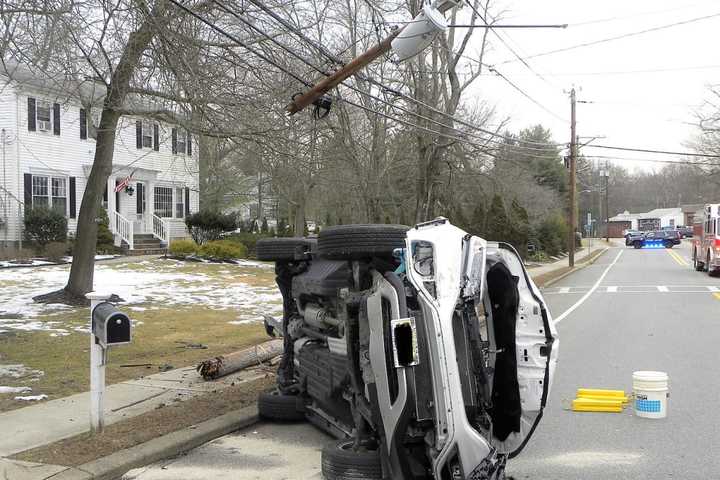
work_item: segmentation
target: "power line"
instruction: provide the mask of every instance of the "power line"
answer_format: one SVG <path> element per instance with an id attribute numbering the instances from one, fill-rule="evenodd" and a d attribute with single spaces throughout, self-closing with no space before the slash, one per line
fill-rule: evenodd
<path id="1" fill-rule="evenodd" d="M 531 67 L 529 63 L 516 52 L 503 37 L 500 33 L 494 30 L 491 30 L 492 32 L 503 44 L 516 58 L 519 61 L 530 71 L 539 78 L 550 85 L 554 88 L 557 88 L 549 82 L 546 78 Z M 466 0 L 466 2 L 477 16 L 482 20 L 486 27 L 491 27 L 484 15 L 482 15 L 478 9 L 473 5 L 472 0 Z M 497 19 L 492 19 L 493 22 Z"/>
<path id="2" fill-rule="evenodd" d="M 713 14 L 664 25 L 611 37 L 583 43 L 571 46 L 530 55 L 523 58 L 529 59 L 542 57 L 591 46 L 641 35 L 679 26 L 690 24 L 696 22 L 713 18 L 720 16 L 720 13 Z M 510 59 L 497 64 L 501 65 L 515 62 L 518 59 Z"/>
<path id="3" fill-rule="evenodd" d="M 621 147 L 613 146 L 591 144 L 586 147 L 591 148 L 597 148 L 624 151 L 670 155 L 684 156 L 689 157 L 712 158 L 720 158 L 720 155 L 706 154 L 687 152 L 678 152 L 661 150 L 638 148 Z"/>
<path id="4" fill-rule="evenodd" d="M 360 75 L 360 78 L 379 87 L 386 92 L 414 103 L 442 116 L 467 127 L 495 137 L 501 138 L 505 140 L 516 141 L 515 138 L 487 130 L 460 119 L 437 108 L 414 98 L 367 76 Z M 305 35 L 296 27 L 283 19 L 265 5 L 259 0 L 249 0 L 257 7 L 268 13 L 285 27 L 290 30 L 301 38 L 307 43 L 331 60 L 338 62 L 339 60 L 330 52 L 327 49 Z M 543 147 L 548 147 L 547 143 L 535 142 L 530 141 L 525 143 L 534 144 Z M 565 146 L 565 144 L 555 144 L 552 146 Z"/>
<path id="5" fill-rule="evenodd" d="M 288 53 L 301 61 L 321 74 L 328 75 L 325 71 L 286 45 L 271 36 L 235 12 L 232 11 L 223 5 L 217 0 L 213 0 L 219 7 L 265 37 Z M 477 138 L 484 142 L 498 142 L 493 140 L 467 133 L 431 118 L 421 115 L 418 113 L 393 104 L 384 99 L 346 83 L 342 82 L 343 85 L 359 93 L 367 96 L 383 103 L 393 108 L 395 108 L 415 116 L 419 118 L 436 124 L 444 128 L 449 128 L 457 132 L 461 135 L 472 136 Z M 502 145 L 510 148 L 537 151 L 547 153 L 549 147 L 542 149 L 510 144 L 502 143 Z M 443 133 L 432 130 L 426 130 L 432 133 L 439 134 Z M 454 135 L 452 138 L 458 139 Z"/>
<path id="6" fill-rule="evenodd" d="M 703 162 L 701 161 L 691 162 L 679 160 L 670 160 L 639 158 L 615 156 L 591 155 L 582 155 L 581 158 L 588 159 L 611 160 L 630 161 L 654 163 L 669 164 L 684 165 L 699 166 L 708 165 L 712 166 L 717 164 L 713 162 Z"/>
<path id="7" fill-rule="evenodd" d="M 505 81 L 534 104 L 554 117 L 562 121 L 567 123 L 569 121 L 549 109 L 540 103 L 528 94 L 504 75 L 498 71 L 495 67 L 490 67 L 490 71 L 494 73 Z"/>
<path id="8" fill-rule="evenodd" d="M 685 5 L 668 9 L 641 12 L 625 15 L 593 20 L 584 21 L 575 23 L 571 22 L 570 25 L 572 27 L 598 24 L 611 22 L 619 20 L 624 20 L 630 18 L 634 18 L 646 16 L 683 10 L 701 5 L 707 5 L 704 3 L 700 2 L 689 5 Z"/>

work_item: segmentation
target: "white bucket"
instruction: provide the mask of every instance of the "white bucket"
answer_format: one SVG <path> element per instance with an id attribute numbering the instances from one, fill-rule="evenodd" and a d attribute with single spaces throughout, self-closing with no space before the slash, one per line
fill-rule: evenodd
<path id="1" fill-rule="evenodd" d="M 668 381 L 668 376 L 666 372 L 648 371 L 637 371 L 633 373 L 633 390 L 635 414 L 639 417 L 657 419 L 667 417 Z"/>

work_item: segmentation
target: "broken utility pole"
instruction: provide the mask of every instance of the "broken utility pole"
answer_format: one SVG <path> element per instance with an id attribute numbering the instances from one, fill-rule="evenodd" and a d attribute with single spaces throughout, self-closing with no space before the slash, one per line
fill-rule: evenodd
<path id="1" fill-rule="evenodd" d="M 332 89 L 351 76 L 357 73 L 375 60 L 391 50 L 393 42 L 407 26 L 403 26 L 395 29 L 391 34 L 376 45 L 352 60 L 337 71 L 323 79 L 313 86 L 306 92 L 296 96 L 286 107 L 286 110 L 290 116 L 299 112 L 315 102 Z M 436 10 L 441 14 L 457 6 L 459 0 L 437 0 L 433 5 Z M 417 39 L 418 44 L 424 41 L 424 35 L 420 35 Z"/>

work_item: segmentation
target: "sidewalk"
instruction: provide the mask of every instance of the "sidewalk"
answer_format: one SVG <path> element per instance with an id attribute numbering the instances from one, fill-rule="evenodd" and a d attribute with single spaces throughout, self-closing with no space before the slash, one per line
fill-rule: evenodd
<path id="1" fill-rule="evenodd" d="M 558 270 L 568 267 L 568 258 L 566 257 L 554 262 L 536 266 L 527 266 L 528 272 L 531 278 L 533 278 Z M 609 245 L 603 241 L 598 240 L 593 243 L 592 247 L 583 247 L 575 253 L 575 262 L 580 263 L 590 255 L 596 252 L 616 245 L 612 244 Z"/>
<path id="2" fill-rule="evenodd" d="M 37 464 L 8 459 L 12 455 L 33 448 L 51 443 L 89 431 L 89 391 L 56 400 L 7 412 L 0 414 L 0 429 L 2 436 L 0 440 L 0 478 L 30 480 L 45 479 L 69 469 L 65 466 Z M 265 376 L 266 372 L 255 367 L 212 381 L 204 381 L 192 366 L 107 386 L 104 405 L 106 425 L 151 411 L 161 406 L 216 391 L 240 383 L 252 381 Z"/>

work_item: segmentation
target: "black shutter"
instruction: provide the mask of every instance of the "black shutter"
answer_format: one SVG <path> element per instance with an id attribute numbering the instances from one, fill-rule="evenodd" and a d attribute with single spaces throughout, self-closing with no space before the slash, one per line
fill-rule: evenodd
<path id="1" fill-rule="evenodd" d="M 137 149 L 141 149 L 143 148 L 142 127 L 142 121 L 138 120 L 137 122 L 136 120 L 136 145 Z"/>
<path id="2" fill-rule="evenodd" d="M 177 128 L 172 128 L 172 154 L 177 154 Z"/>
<path id="3" fill-rule="evenodd" d="M 76 177 L 69 177 L 69 218 L 73 219 L 76 218 Z"/>
<path id="4" fill-rule="evenodd" d="M 87 119 L 86 110 L 82 108 L 81 108 L 79 112 L 80 126 L 80 139 L 84 139 L 83 140 L 87 139 Z"/>
<path id="5" fill-rule="evenodd" d="M 186 217 L 190 215 L 190 191 L 189 187 L 185 187 L 185 193 L 184 191 L 185 199 L 184 205 L 185 207 L 185 215 Z"/>
<path id="6" fill-rule="evenodd" d="M 103 193 L 103 203 L 104 201 L 106 205 L 108 201 L 108 189 L 107 184 L 106 182 L 105 187 Z"/>
<path id="7" fill-rule="evenodd" d="M 60 106 L 58 103 L 54 103 L 53 106 L 53 134 L 59 136 L 61 132 L 60 117 Z"/>
<path id="8" fill-rule="evenodd" d="M 26 210 L 32 207 L 32 175 L 27 172 L 24 176 L 24 201 Z"/>
<path id="9" fill-rule="evenodd" d="M 115 191 L 115 211 L 118 212 L 119 212 L 120 204 L 120 193 L 119 191 Z M 116 188 L 120 183 L 117 179 L 115 182 Z"/>
<path id="10" fill-rule="evenodd" d="M 137 183 L 136 185 L 136 189 L 135 193 L 136 197 L 136 213 L 139 214 L 145 213 L 143 211 L 143 184 L 141 183 Z"/>
<path id="11" fill-rule="evenodd" d="M 28 97 L 28 131 L 36 131 L 36 102 L 35 98 Z"/>
<path id="12" fill-rule="evenodd" d="M 188 155 L 192 155 L 192 137 L 190 133 L 191 132 L 186 132 L 186 136 L 187 136 L 186 140 L 187 148 L 187 153 Z"/>
<path id="13" fill-rule="evenodd" d="M 159 127 L 158 123 L 153 125 L 154 134 L 153 143 L 153 147 L 155 151 L 159 151 Z"/>

